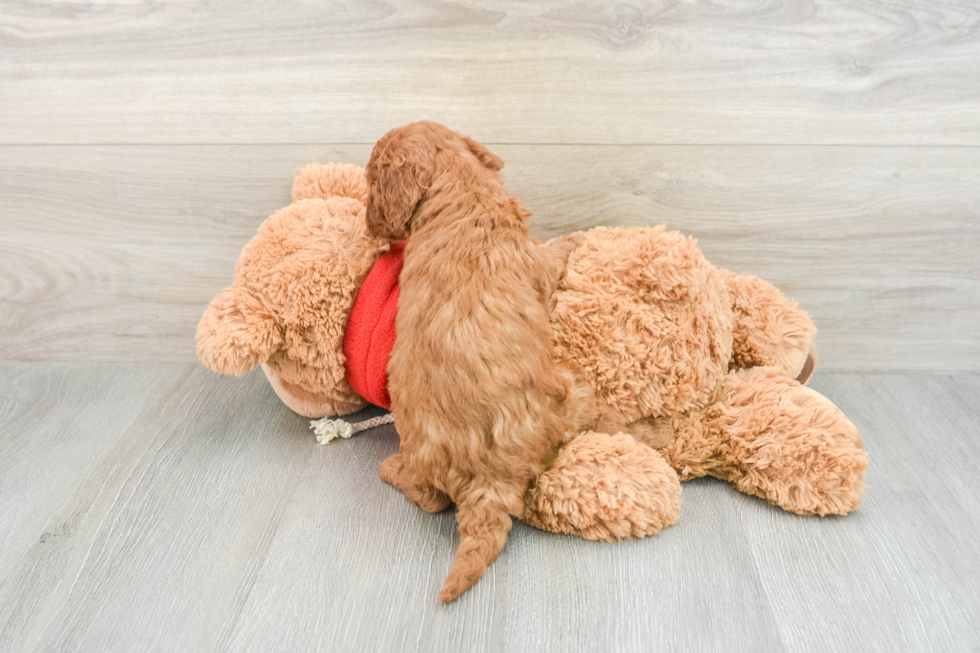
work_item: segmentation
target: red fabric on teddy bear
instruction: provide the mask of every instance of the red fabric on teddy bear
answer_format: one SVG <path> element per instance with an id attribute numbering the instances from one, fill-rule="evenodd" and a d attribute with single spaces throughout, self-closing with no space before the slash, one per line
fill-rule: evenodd
<path id="1" fill-rule="evenodd" d="M 390 250 L 382 255 L 373 266 L 360 289 L 352 308 L 344 339 L 345 369 L 347 381 L 356 392 L 373 404 L 390 410 L 391 402 L 387 387 L 388 383 L 387 365 L 391 355 L 395 339 L 395 323 L 399 294 L 398 278 L 403 265 L 403 253 L 406 242 L 392 243 Z"/>

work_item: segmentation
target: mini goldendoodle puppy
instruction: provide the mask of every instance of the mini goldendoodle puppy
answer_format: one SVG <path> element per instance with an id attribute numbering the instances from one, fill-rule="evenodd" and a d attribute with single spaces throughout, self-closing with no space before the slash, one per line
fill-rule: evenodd
<path id="1" fill-rule="evenodd" d="M 400 452 L 383 461 L 380 475 L 425 511 L 438 512 L 454 501 L 461 545 L 439 598 L 448 603 L 476 583 L 501 551 L 530 481 L 541 473 L 546 460 L 567 437 L 592 426 L 615 433 L 613 424 L 597 425 L 599 415 L 590 387 L 574 371 L 557 366 L 552 359 L 547 301 L 552 291 L 547 261 L 525 225 L 529 215 L 505 189 L 498 173 L 504 162 L 475 141 L 434 122 L 418 122 L 389 132 L 375 145 L 366 170 L 369 189 L 367 216 L 370 231 L 381 238 L 407 239 L 394 347 L 388 368 L 392 409 L 401 441 Z"/>

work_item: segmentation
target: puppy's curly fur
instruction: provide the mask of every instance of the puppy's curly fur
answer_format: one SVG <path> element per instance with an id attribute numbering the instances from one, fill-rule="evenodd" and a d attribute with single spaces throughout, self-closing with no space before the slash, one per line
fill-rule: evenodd
<path id="1" fill-rule="evenodd" d="M 401 441 L 400 451 L 383 462 L 380 475 L 425 511 L 440 511 L 454 501 L 461 545 L 439 598 L 449 603 L 478 581 L 503 548 L 514 517 L 522 515 L 524 492 L 543 469 L 542 461 L 572 435 L 598 422 L 596 403 L 587 383 L 570 369 L 557 366 L 552 359 L 547 301 L 551 293 L 550 262 L 525 226 L 529 215 L 505 189 L 498 173 L 504 162 L 477 142 L 432 122 L 418 122 L 389 132 L 374 147 L 366 172 L 369 188 L 367 221 L 375 237 L 407 240 L 396 329 L 397 336 L 388 369 L 392 407 Z"/>

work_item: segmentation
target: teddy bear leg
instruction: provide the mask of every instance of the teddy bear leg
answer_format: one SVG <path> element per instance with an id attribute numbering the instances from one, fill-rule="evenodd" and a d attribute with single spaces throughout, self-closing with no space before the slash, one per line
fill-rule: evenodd
<path id="1" fill-rule="evenodd" d="M 805 385 L 815 371 L 817 359 L 814 341 L 816 330 L 809 315 L 774 286 L 753 275 L 738 275 L 727 270 L 720 270 L 728 289 L 734 318 L 731 368 L 777 367 L 782 375 L 799 381 Z"/>
<path id="2" fill-rule="evenodd" d="M 590 540 L 612 541 L 645 537 L 675 523 L 679 516 L 681 489 L 678 476 L 659 453 L 624 433 L 614 435 L 588 432 L 571 439 L 560 448 L 551 464 L 532 484 L 525 494 L 523 520 L 530 525 L 552 532 L 575 534 Z"/>
<path id="3" fill-rule="evenodd" d="M 447 495 L 416 474 L 411 473 L 405 454 L 399 453 L 387 457 L 380 466 L 380 475 L 381 479 L 397 488 L 413 503 L 427 513 L 438 513 L 447 508 L 451 502 Z"/>
<path id="4" fill-rule="evenodd" d="M 803 515 L 845 514 L 859 507 L 867 461 L 859 432 L 835 405 L 817 392 L 781 375 L 779 368 L 769 368 L 731 371 L 709 405 L 699 411 L 686 414 L 677 420 L 677 436 L 662 452 L 685 478 L 707 474 L 732 482 L 738 490 L 763 498 L 789 511 Z"/>

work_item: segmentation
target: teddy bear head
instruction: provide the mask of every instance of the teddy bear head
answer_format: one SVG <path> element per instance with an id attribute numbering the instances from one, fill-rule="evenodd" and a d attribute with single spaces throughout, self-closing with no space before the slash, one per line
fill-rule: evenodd
<path id="1" fill-rule="evenodd" d="M 239 376 L 260 364 L 277 394 L 292 410 L 309 417 L 350 413 L 364 407 L 368 401 L 352 387 L 345 372 L 344 340 L 353 305 L 367 275 L 391 243 L 368 234 L 365 212 L 367 188 L 362 167 L 347 164 L 311 164 L 297 176 L 292 192 L 292 204 L 269 217 L 259 228 L 257 234 L 243 250 L 236 267 L 234 283 L 211 301 L 199 324 L 196 335 L 198 356 L 214 372 Z"/>

